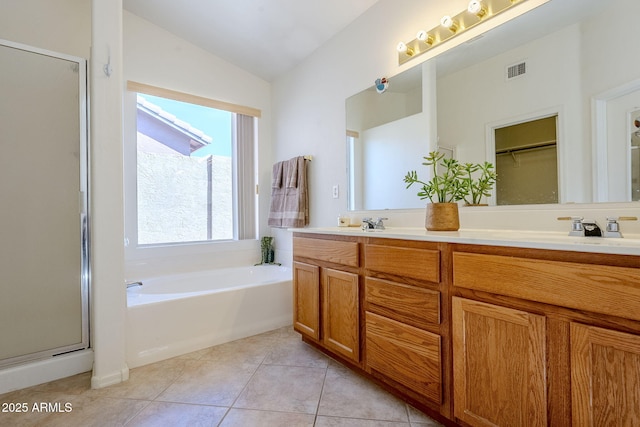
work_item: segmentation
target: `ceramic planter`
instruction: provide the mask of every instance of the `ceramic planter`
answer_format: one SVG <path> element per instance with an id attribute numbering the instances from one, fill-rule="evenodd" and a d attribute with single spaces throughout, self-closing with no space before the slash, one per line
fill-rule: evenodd
<path id="1" fill-rule="evenodd" d="M 429 203 L 426 207 L 426 211 L 425 228 L 429 231 L 457 231 L 459 228 L 459 224 L 458 203 Z"/>

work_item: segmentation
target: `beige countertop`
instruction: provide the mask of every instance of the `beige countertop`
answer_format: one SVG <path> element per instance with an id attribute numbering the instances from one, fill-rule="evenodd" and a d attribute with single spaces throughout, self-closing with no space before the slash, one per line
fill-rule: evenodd
<path id="1" fill-rule="evenodd" d="M 626 235 L 622 238 L 586 237 L 578 237 L 568 236 L 568 233 L 537 231 L 474 229 L 463 229 L 453 232 L 440 232 L 428 231 L 423 228 L 403 227 L 388 227 L 384 230 L 363 231 L 360 227 L 319 227 L 315 228 L 294 228 L 289 231 L 300 233 L 331 234 L 349 236 L 385 238 L 426 241 L 484 245 L 516 247 L 538 249 L 557 250 L 628 255 L 635 255 L 640 256 L 640 235 Z"/>

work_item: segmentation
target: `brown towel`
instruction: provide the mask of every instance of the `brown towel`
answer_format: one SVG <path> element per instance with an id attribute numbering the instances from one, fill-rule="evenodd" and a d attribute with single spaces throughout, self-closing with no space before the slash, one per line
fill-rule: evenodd
<path id="1" fill-rule="evenodd" d="M 299 156 L 286 161 L 274 164 L 273 170 L 272 193 L 270 211 L 268 219 L 268 225 L 275 227 L 302 227 L 309 224 L 309 210 L 307 180 L 306 173 L 306 162 L 303 156 Z M 283 186 L 276 186 L 276 182 L 281 184 L 284 182 Z"/>

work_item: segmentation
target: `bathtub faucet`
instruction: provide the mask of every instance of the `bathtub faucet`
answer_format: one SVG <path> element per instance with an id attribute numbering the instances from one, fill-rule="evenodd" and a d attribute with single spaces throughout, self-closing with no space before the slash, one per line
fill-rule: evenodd
<path id="1" fill-rule="evenodd" d="M 128 283 L 126 285 L 127 289 L 136 286 L 143 286 L 143 283 L 140 281 L 136 281 L 138 282 L 134 282 Z"/>

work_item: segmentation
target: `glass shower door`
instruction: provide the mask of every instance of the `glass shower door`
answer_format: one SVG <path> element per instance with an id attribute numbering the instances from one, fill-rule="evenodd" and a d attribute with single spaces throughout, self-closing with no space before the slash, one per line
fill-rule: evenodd
<path id="1" fill-rule="evenodd" d="M 87 204 L 86 76 L 86 65 L 83 59 L 58 54 L 0 40 L 0 367 L 51 356 L 88 347 L 88 301 Z"/>

